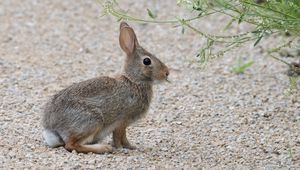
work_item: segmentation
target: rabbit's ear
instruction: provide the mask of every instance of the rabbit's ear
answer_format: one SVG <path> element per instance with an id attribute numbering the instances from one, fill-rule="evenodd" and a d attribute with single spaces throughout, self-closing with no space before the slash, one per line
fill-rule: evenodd
<path id="1" fill-rule="evenodd" d="M 138 42 L 135 34 L 134 31 L 127 23 L 123 22 L 120 25 L 120 31 L 119 42 L 120 46 L 124 52 L 128 55 L 132 54 L 133 53 L 135 49 L 138 44 Z"/>

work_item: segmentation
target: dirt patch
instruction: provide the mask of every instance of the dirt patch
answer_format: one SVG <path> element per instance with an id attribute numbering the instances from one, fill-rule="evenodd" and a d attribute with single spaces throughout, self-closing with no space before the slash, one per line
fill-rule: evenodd
<path id="1" fill-rule="evenodd" d="M 195 55 L 197 47 L 203 46 L 204 40 L 187 30 L 184 36 L 180 34 L 181 30 L 165 25 L 158 25 L 130 23 L 135 29 L 141 45 L 156 55 L 171 68 L 171 84 L 160 84 L 155 87 L 155 97 L 147 116 L 129 128 L 129 139 L 139 148 L 135 150 L 117 150 L 112 154 L 101 155 L 69 153 L 63 148 L 51 149 L 46 146 L 42 138 L 40 121 L 43 106 L 51 95 L 73 83 L 103 75 L 111 75 L 118 72 L 123 63 L 124 55 L 118 45 L 119 24 L 114 17 L 99 18 L 100 10 L 95 1 L 66 1 L 52 0 L 36 1 L 2 0 L 0 7 L 0 153 L 0 169 L 19 168 L 74 168 L 135 169 L 195 169 L 205 167 L 248 169 L 262 167 L 270 169 L 283 168 L 300 168 L 300 126 L 299 122 L 300 110 L 299 94 L 287 97 L 283 94 L 288 85 L 288 79 L 285 74 L 286 67 L 270 58 L 263 58 L 258 51 L 250 45 L 235 51 L 220 59 L 208 64 L 207 69 L 200 69 Z M 238 55 L 254 58 L 255 63 L 244 75 L 237 75 L 230 72 L 231 67 L 236 61 Z M 161 10 L 173 14 L 183 15 L 172 0 L 161 2 Z M 204 19 L 200 26 L 204 29 L 215 29 L 215 23 L 222 24 L 222 17 Z M 123 6 L 147 14 L 145 8 L 146 4 L 128 3 L 124 2 Z M 159 17 L 166 18 L 167 13 L 159 13 Z"/>

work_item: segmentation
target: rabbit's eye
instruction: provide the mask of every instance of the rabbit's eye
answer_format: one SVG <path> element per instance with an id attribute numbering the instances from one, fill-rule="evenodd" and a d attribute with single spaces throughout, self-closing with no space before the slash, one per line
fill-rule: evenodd
<path id="1" fill-rule="evenodd" d="M 143 60 L 143 64 L 146 65 L 150 65 L 151 63 L 151 62 L 150 58 L 146 58 Z"/>

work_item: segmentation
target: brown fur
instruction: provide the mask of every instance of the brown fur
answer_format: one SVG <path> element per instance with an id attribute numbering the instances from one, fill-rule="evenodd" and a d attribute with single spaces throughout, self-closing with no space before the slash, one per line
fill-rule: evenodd
<path id="1" fill-rule="evenodd" d="M 118 148 L 122 147 L 132 149 L 136 148 L 130 144 L 126 136 L 126 129 L 130 124 L 144 116 L 148 109 L 152 98 L 152 84 L 154 80 L 166 80 L 169 73 L 168 67 L 153 55 L 145 50 L 139 45 L 135 34 L 132 28 L 127 24 L 122 22 L 120 26 L 120 35 L 119 39 L 121 48 L 127 55 L 122 74 L 114 78 L 108 77 L 98 77 L 75 84 L 59 92 L 47 103 L 43 116 L 42 122 L 45 129 L 43 135 L 50 147 L 64 146 L 69 151 L 75 150 L 84 153 L 92 152 L 97 153 L 111 152 L 112 148 L 108 145 L 96 144 L 108 134 L 113 132 L 113 138 L 114 146 Z M 151 58 L 151 65 L 147 65 L 143 64 L 144 58 Z"/>

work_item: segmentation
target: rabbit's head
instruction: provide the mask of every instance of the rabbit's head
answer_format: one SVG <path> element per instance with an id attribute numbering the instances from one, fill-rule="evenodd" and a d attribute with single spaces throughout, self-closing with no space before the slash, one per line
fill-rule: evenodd
<path id="1" fill-rule="evenodd" d="M 152 54 L 147 51 L 140 46 L 134 31 L 127 23 L 123 22 L 120 25 L 120 31 L 119 42 L 122 49 L 127 55 L 125 62 L 124 68 L 124 72 L 131 80 L 138 81 L 144 81 L 151 82 L 155 80 L 163 81 L 161 80 L 167 80 L 169 73 L 168 67 Z"/>

